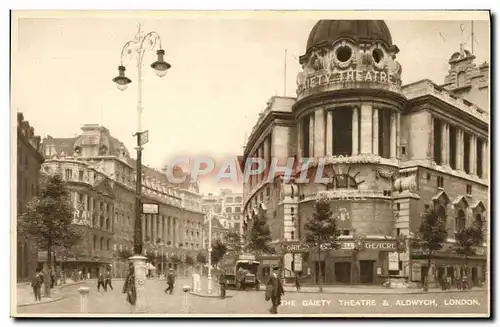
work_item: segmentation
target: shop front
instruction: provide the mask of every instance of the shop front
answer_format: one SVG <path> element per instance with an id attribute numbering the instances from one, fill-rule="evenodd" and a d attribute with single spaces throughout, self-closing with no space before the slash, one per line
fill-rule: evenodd
<path id="1" fill-rule="evenodd" d="M 285 245 L 287 253 L 292 253 L 295 257 L 299 255 L 302 261 L 301 266 L 302 275 L 307 278 L 314 284 L 318 284 L 321 277 L 324 284 L 382 284 L 386 279 L 402 270 L 401 263 L 399 259 L 401 253 L 406 252 L 406 242 L 401 239 L 387 237 L 383 239 L 370 238 L 345 239 L 338 241 L 338 249 L 317 251 L 309 248 L 303 244 L 289 242 Z"/>

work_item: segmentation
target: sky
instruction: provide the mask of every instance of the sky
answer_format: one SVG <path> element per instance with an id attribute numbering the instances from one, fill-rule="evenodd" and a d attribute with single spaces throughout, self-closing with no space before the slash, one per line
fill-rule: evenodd
<path id="1" fill-rule="evenodd" d="M 93 123 L 105 125 L 112 135 L 125 143 L 131 155 L 135 157 L 133 134 L 137 125 L 137 70 L 135 61 L 125 59 L 127 75 L 132 81 L 127 91 L 119 91 L 111 79 L 117 75 L 122 46 L 135 36 L 139 23 L 144 32 L 155 31 L 161 36 L 166 61 L 173 66 L 164 78 L 157 77 L 149 65 L 157 59 L 154 51 L 148 52 L 144 58 L 143 81 L 143 128 L 149 130 L 149 141 L 143 153 L 143 163 L 161 169 L 171 158 L 188 154 L 200 154 L 218 158 L 242 154 L 245 140 L 270 97 L 276 95 L 295 96 L 297 73 L 301 70 L 297 58 L 304 53 L 309 32 L 318 19 L 330 17 L 320 12 L 307 15 L 295 15 L 291 13 L 259 14 L 248 15 L 187 13 L 174 15 L 160 12 L 149 14 L 111 12 L 107 13 L 76 12 L 72 14 L 28 13 L 12 19 L 11 112 L 21 111 L 40 136 L 50 135 L 57 138 L 72 137 L 79 134 L 81 125 Z M 443 84 L 451 54 L 459 50 L 461 41 L 471 50 L 471 21 L 454 15 L 438 20 L 426 20 L 414 12 L 386 20 L 394 42 L 400 49 L 397 59 L 403 67 L 402 79 L 404 84 L 427 78 L 438 84 Z M 489 60 L 490 47 L 489 21 L 474 21 L 476 64 Z M 241 186 L 218 185 L 205 183 L 201 185 L 201 192 L 215 192 L 222 187 L 228 187 L 241 192 Z"/>

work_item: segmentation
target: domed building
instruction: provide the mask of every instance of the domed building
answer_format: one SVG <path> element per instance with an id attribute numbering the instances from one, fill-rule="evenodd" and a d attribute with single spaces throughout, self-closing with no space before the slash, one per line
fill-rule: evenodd
<path id="1" fill-rule="evenodd" d="M 396 59 L 399 51 L 385 22 L 373 20 L 320 20 L 311 30 L 304 53 L 299 59 L 302 69 L 297 78 L 297 97 L 272 97 L 261 114 L 246 144 L 242 162 L 250 158 L 263 158 L 268 168 L 274 160 L 283 168 L 288 158 L 294 158 L 295 165 L 288 178 L 287 173 L 269 180 L 266 176 L 252 176 L 244 186 L 245 231 L 250 230 L 255 212 L 265 211 L 277 252 L 283 254 L 284 275 L 293 275 L 291 271 L 301 271 L 304 278 L 316 283 L 321 275 L 327 284 L 340 283 L 380 284 L 388 279 L 420 281 L 427 268 L 423 254 L 409 249 L 408 240 L 418 229 L 425 205 L 434 205 L 439 213 L 447 215 L 448 240 L 443 250 L 437 254 L 435 262 L 436 276 L 460 274 L 464 259 L 453 253 L 454 232 L 469 225 L 476 219 L 486 219 L 488 212 L 488 144 L 489 140 L 488 63 L 475 67 L 473 54 L 463 49 L 450 57 L 450 72 L 441 86 L 426 79 L 406 85 L 401 84 L 403 69 Z M 321 256 L 304 248 L 304 225 L 312 216 L 314 203 L 319 197 L 328 199 L 340 230 L 340 249 L 322 252 Z M 481 247 L 469 262 L 473 282 L 484 280 L 486 261 L 486 247 Z"/>

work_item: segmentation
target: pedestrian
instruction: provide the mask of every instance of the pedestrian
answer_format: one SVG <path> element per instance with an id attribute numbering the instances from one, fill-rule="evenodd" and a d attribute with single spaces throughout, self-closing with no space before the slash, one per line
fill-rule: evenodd
<path id="1" fill-rule="evenodd" d="M 105 274 L 105 282 L 104 287 L 106 291 L 108 284 L 111 289 L 112 290 L 113 290 L 112 283 L 112 275 L 110 270 L 107 270 Z"/>
<path id="2" fill-rule="evenodd" d="M 272 314 L 277 314 L 277 309 L 281 302 L 281 297 L 285 294 L 282 282 L 278 275 L 279 267 L 273 267 L 273 272 L 270 278 L 267 283 L 266 289 L 266 293 L 265 297 L 266 301 L 271 300 L 273 306 L 268 310 Z"/>
<path id="3" fill-rule="evenodd" d="M 169 269 L 169 271 L 167 275 L 167 287 L 164 291 L 165 293 L 172 294 L 174 289 L 175 280 L 175 276 L 173 270 L 174 269 Z"/>
<path id="4" fill-rule="evenodd" d="M 135 285 L 135 275 L 133 263 L 129 263 L 129 268 L 127 274 L 122 291 L 122 293 L 126 293 L 127 294 L 126 299 L 126 301 L 132 305 L 135 305 L 137 297 Z"/>
<path id="5" fill-rule="evenodd" d="M 300 278 L 301 272 L 296 272 L 295 275 L 295 286 L 297 291 L 300 291 Z"/>
<path id="6" fill-rule="evenodd" d="M 224 299 L 226 295 L 226 281 L 225 274 L 221 274 L 219 279 L 220 289 L 220 295 L 221 299 Z"/>
<path id="7" fill-rule="evenodd" d="M 105 284 L 105 277 L 103 272 L 99 272 L 97 283 L 98 292 L 100 292 L 100 288 L 102 287 L 106 292 L 107 290 L 107 288 Z"/>
<path id="8" fill-rule="evenodd" d="M 41 288 L 44 282 L 43 273 L 41 269 L 37 268 L 36 271 L 36 273 L 33 279 L 32 280 L 31 285 L 33 289 L 33 292 L 35 297 L 35 301 L 41 301 Z"/>

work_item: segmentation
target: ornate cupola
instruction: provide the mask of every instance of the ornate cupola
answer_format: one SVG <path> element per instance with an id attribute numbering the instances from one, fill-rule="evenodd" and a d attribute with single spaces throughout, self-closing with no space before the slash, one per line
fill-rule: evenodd
<path id="1" fill-rule="evenodd" d="M 394 58 L 399 51 L 398 47 L 392 43 L 392 38 L 388 28 L 384 21 L 376 20 L 320 20 L 312 29 L 307 42 L 306 53 L 299 58 L 303 69 L 297 76 L 297 92 L 298 100 L 317 93 L 344 89 L 381 89 L 399 93 L 401 88 L 401 66 Z"/>

